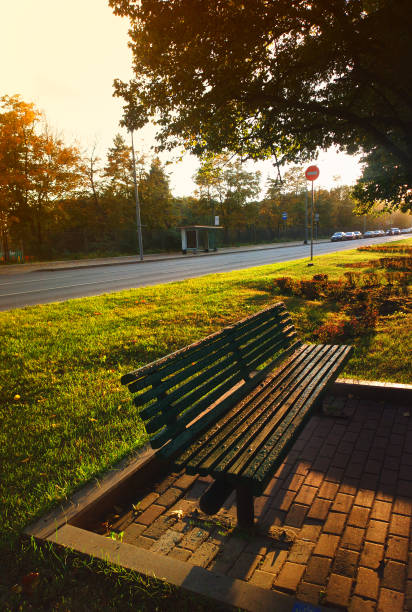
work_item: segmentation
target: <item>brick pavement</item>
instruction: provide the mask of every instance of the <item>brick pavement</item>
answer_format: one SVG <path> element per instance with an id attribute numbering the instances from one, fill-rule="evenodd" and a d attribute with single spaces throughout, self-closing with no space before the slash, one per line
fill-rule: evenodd
<path id="1" fill-rule="evenodd" d="M 230 496 L 217 516 L 209 517 L 199 511 L 197 501 L 210 482 L 210 478 L 173 474 L 137 495 L 135 504 L 113 522 L 110 529 L 123 531 L 123 541 L 269 589 L 292 593 L 304 601 L 338 607 L 351 611 L 375 610 L 382 612 L 412 611 L 412 555 L 411 532 L 412 502 L 412 411 L 405 407 L 351 398 L 328 398 L 327 405 L 329 415 L 341 407 L 348 418 L 317 416 L 311 419 L 262 495 L 255 500 L 256 524 L 253 535 L 236 529 L 236 509 L 234 495 Z"/>

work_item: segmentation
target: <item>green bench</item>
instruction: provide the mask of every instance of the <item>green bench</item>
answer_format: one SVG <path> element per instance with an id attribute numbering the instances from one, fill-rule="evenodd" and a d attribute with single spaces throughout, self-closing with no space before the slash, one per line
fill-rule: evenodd
<path id="1" fill-rule="evenodd" d="M 254 496 L 261 495 L 292 444 L 319 403 L 328 385 L 334 381 L 351 354 L 353 347 L 330 345 L 302 345 L 283 303 L 279 302 L 178 351 L 123 376 L 121 380 L 135 396 L 134 403 L 142 408 L 140 415 L 151 438 L 151 447 L 175 469 L 185 469 L 188 474 L 210 475 L 215 480 L 200 500 L 200 509 L 209 514 L 216 513 L 232 491 L 236 489 L 238 525 L 250 527 L 254 521 Z"/>

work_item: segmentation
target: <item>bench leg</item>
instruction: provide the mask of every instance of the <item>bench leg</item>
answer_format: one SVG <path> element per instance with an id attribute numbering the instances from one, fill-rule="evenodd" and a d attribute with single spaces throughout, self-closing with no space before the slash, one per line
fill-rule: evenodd
<path id="1" fill-rule="evenodd" d="M 199 502 L 200 509 L 205 513 L 209 515 L 216 514 L 220 509 L 235 487 L 224 479 L 218 479 L 207 489 L 200 499 Z"/>
<path id="2" fill-rule="evenodd" d="M 242 528 L 249 528 L 253 527 L 254 523 L 254 498 L 250 488 L 242 486 L 236 488 L 237 504 L 237 516 L 238 526 Z"/>

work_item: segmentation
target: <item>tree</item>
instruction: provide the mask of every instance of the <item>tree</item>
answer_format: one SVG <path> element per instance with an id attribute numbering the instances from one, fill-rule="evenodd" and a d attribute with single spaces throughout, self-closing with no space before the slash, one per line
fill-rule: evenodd
<path id="1" fill-rule="evenodd" d="M 127 119 L 139 127 L 155 116 L 160 146 L 170 148 L 182 142 L 195 153 L 229 151 L 253 158 L 277 156 L 280 162 L 304 162 L 313 157 L 319 148 L 325 149 L 334 144 L 349 153 L 364 152 L 366 167 L 382 155 L 387 161 L 389 176 L 384 189 L 375 189 L 377 195 L 397 205 L 412 206 L 412 72 L 412 14 L 409 0 L 236 0 L 229 2 L 206 2 L 202 0 L 144 0 L 108 0 L 116 14 L 129 17 L 135 76 L 129 84 L 116 80 L 115 93 L 125 99 Z M 366 177 L 367 195 L 371 192 L 371 180 Z"/>
<path id="2" fill-rule="evenodd" d="M 163 168 L 159 158 L 155 157 L 152 161 L 149 172 L 140 185 L 142 223 L 150 229 L 164 229 L 170 227 L 174 220 L 172 198 L 169 185 L 169 180 Z"/>
<path id="3" fill-rule="evenodd" d="M 16 232 L 20 237 L 33 236 L 33 241 L 38 254 L 42 253 L 45 221 L 60 199 L 73 194 L 83 184 L 85 173 L 82 157 L 77 147 L 65 145 L 61 138 L 51 132 L 42 114 L 31 104 L 26 103 L 17 96 L 5 96 L 0 99 L 0 194 L 3 218 L 9 219 L 11 215 L 20 224 L 16 226 Z"/>

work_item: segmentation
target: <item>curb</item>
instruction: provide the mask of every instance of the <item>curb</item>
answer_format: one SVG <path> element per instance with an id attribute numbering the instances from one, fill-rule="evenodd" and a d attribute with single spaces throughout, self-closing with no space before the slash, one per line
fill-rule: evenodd
<path id="1" fill-rule="evenodd" d="M 270 246 L 257 246 L 254 248 L 244 248 L 240 247 L 232 250 L 224 250 L 213 252 L 192 253 L 184 255 L 182 254 L 176 254 L 169 256 L 162 256 L 153 258 L 149 255 L 142 261 L 139 259 L 134 259 L 130 261 L 118 261 L 87 263 L 83 265 L 81 262 L 86 260 L 77 260 L 80 262 L 76 265 L 59 265 L 55 267 L 47 267 L 35 268 L 38 264 L 26 264 L 20 265 L 16 263 L 16 267 L 9 266 L 5 269 L 0 268 L 0 274 L 10 274 L 14 271 L 25 272 L 24 265 L 33 266 L 34 269 L 27 268 L 27 272 L 46 272 L 63 270 L 84 269 L 98 267 L 102 267 L 135 264 L 139 264 L 168 261 L 173 260 L 214 256 L 268 250 L 302 246 L 308 246 L 300 241 L 291 243 L 268 245 Z M 314 242 L 314 244 L 320 244 L 329 242 L 329 240 L 325 239 Z M 60 261 L 53 263 L 59 264 L 64 264 L 64 262 Z M 49 262 L 51 266 L 53 262 Z"/>

